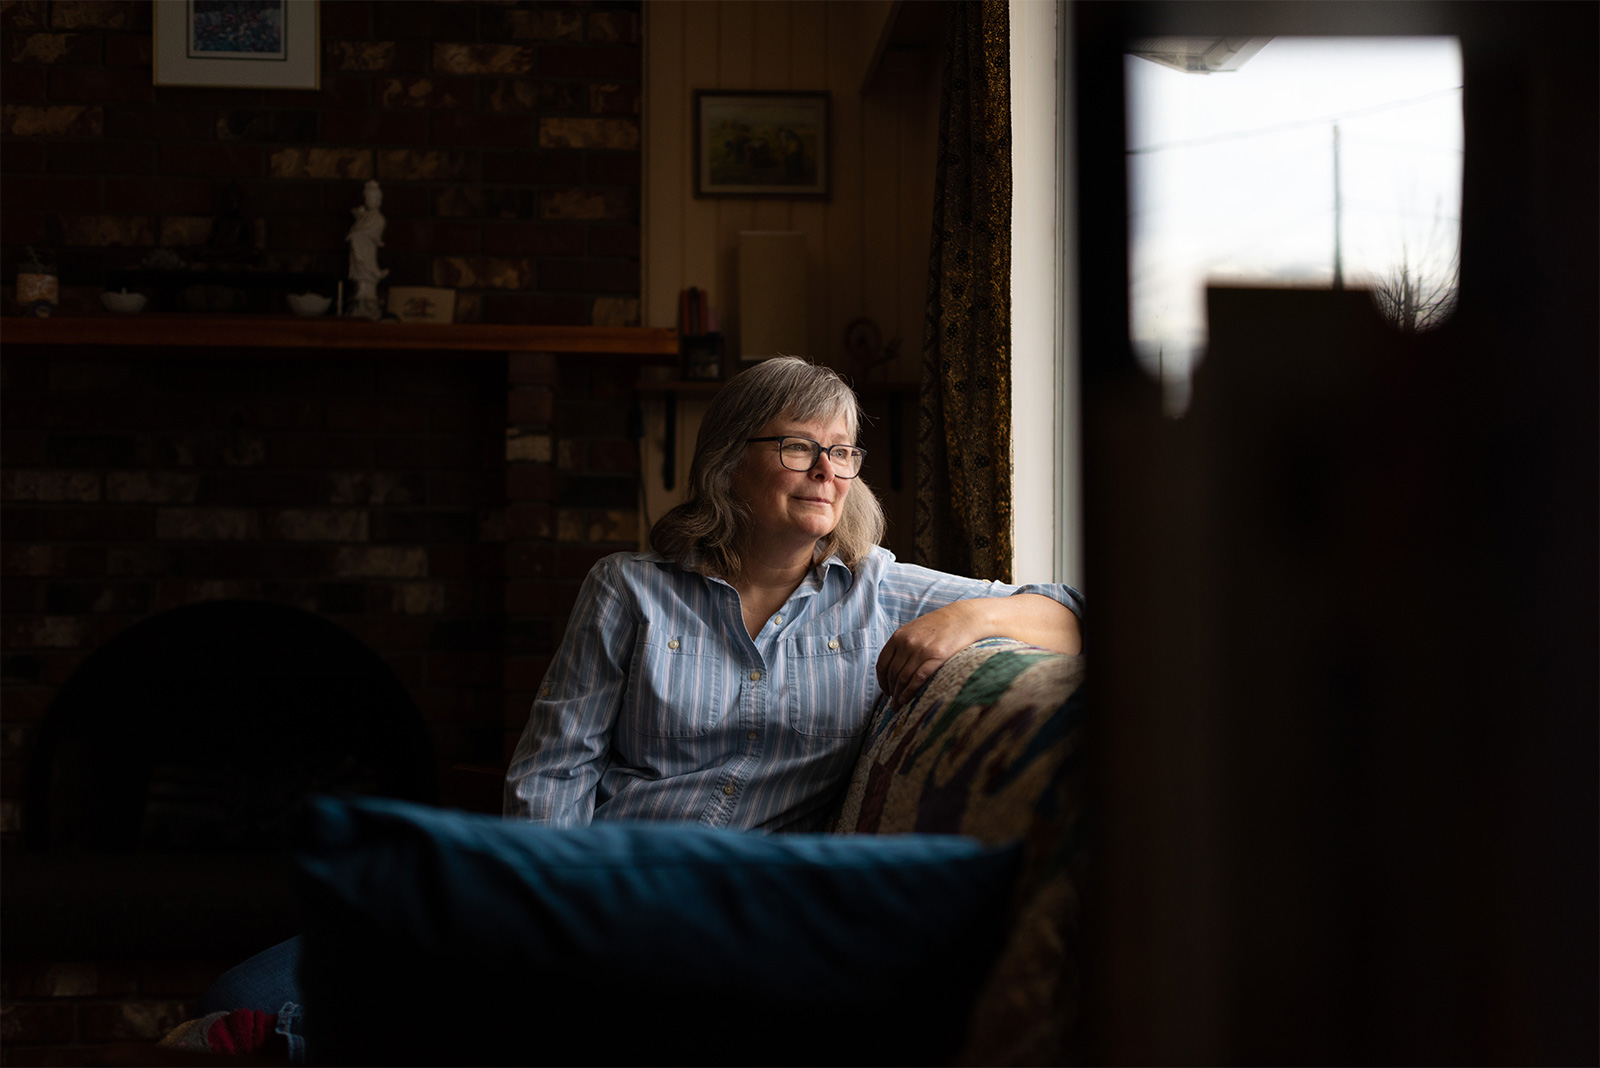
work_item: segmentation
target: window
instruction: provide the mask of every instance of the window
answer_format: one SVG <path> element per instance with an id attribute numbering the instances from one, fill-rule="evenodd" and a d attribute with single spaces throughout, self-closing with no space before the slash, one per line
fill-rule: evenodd
<path id="1" fill-rule="evenodd" d="M 1426 329 L 1449 317 L 1457 293 L 1462 155 L 1462 58 L 1456 38 L 1152 38 L 1131 42 L 1125 61 L 1129 195 L 1130 335 L 1140 364 L 1163 384 L 1169 414 L 1182 413 L 1206 344 L 1204 292 L 1207 283 L 1366 288 L 1401 329 Z"/>

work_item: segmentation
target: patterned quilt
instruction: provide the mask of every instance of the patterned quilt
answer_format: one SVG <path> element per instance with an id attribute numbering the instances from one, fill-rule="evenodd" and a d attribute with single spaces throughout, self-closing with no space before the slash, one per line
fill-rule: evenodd
<path id="1" fill-rule="evenodd" d="M 952 657 L 905 709 L 881 709 L 830 829 L 840 833 L 946 833 L 970 835 L 992 845 L 1022 839 L 1026 855 L 1014 895 L 1011 932 L 976 1002 L 959 1064 L 1069 1064 L 1082 1060 L 1076 1042 L 1082 983 L 1080 889 L 1083 885 L 1084 711 L 1080 691 L 1085 660 L 998 637 L 982 640 Z"/>

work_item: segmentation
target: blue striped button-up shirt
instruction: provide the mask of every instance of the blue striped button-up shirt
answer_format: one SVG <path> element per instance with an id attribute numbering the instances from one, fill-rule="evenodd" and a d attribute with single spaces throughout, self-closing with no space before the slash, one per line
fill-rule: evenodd
<path id="1" fill-rule="evenodd" d="M 741 829 L 811 829 L 819 824 L 856 759 L 869 713 L 880 694 L 874 665 L 884 644 L 900 625 L 957 600 L 1032 592 L 1051 597 L 1082 614 L 1078 591 L 1064 585 L 1010 585 L 963 578 L 900 562 L 879 547 L 852 572 L 835 556 L 816 566 L 753 640 L 745 629 L 739 596 L 730 584 L 683 569 L 653 553 L 611 555 L 595 565 L 583 584 L 563 641 L 541 685 L 507 774 L 505 816 L 555 825 L 582 825 L 593 819 L 685 821 Z"/>

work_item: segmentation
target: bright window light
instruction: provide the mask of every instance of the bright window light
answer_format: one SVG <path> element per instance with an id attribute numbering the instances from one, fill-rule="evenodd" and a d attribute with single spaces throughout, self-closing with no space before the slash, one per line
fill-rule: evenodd
<path id="1" fill-rule="evenodd" d="M 1463 136 L 1461 54 L 1455 38 L 1167 38 L 1131 43 L 1125 66 L 1128 106 L 1131 334 L 1140 364 L 1163 383 L 1170 412 L 1186 409 L 1191 376 L 1204 354 L 1207 335 L 1203 292 L 1207 283 L 1358 288 L 1371 290 L 1381 309 L 1402 330 L 1425 330 L 1449 317 L 1457 293 Z"/>

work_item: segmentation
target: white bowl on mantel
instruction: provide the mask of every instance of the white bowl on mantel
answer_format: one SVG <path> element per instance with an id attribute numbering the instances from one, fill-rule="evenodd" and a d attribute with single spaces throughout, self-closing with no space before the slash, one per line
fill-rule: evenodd
<path id="1" fill-rule="evenodd" d="M 120 292 L 107 291 L 102 293 L 101 300 L 104 307 L 111 312 L 125 314 L 130 314 L 142 311 L 147 301 L 147 295 L 140 293 L 131 293 L 124 290 Z"/>
<path id="2" fill-rule="evenodd" d="M 290 308 L 296 315 L 309 317 L 325 314 L 332 302 L 330 297 L 312 293 L 286 294 L 286 300 Z"/>

